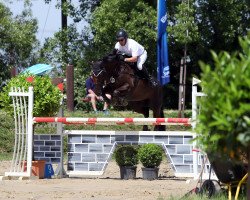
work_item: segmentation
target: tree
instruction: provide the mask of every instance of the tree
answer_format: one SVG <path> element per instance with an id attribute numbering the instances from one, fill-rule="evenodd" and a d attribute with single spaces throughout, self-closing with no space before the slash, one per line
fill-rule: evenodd
<path id="1" fill-rule="evenodd" d="M 243 153 L 248 157 L 248 174 L 250 171 L 250 105 L 249 101 L 250 96 L 250 36 L 239 39 L 242 50 L 231 55 L 225 51 L 218 54 L 212 51 L 214 62 L 212 67 L 209 64 L 201 63 L 202 73 L 202 84 L 204 91 L 207 96 L 201 100 L 201 112 L 198 118 L 197 132 L 199 132 L 198 139 L 206 152 L 209 152 L 223 155 L 227 155 L 233 159 L 239 160 Z M 248 178 L 248 192 L 250 189 L 250 178 Z"/>
<path id="2" fill-rule="evenodd" d="M 78 103 L 77 108 L 82 107 L 81 98 L 85 96 L 85 89 L 84 91 L 85 84 L 85 80 L 90 73 L 91 67 L 89 61 L 91 56 L 87 53 L 86 45 L 89 39 L 88 32 L 82 34 L 78 33 L 76 28 L 74 25 L 70 25 L 66 30 L 60 31 L 54 34 L 54 38 L 48 38 L 39 52 L 40 55 L 38 61 L 44 63 L 48 63 L 61 69 L 58 71 L 60 72 L 59 76 L 65 77 L 65 64 L 63 64 L 62 55 L 62 50 L 61 41 L 65 39 L 65 35 L 68 38 L 67 49 L 66 49 L 69 61 L 74 67 L 74 80 L 75 88 L 74 92 L 75 98 L 76 103 Z"/>
<path id="3" fill-rule="evenodd" d="M 146 4 L 141 0 L 103 0 L 100 6 L 96 8 L 92 15 L 91 26 L 93 32 L 94 38 L 93 44 L 94 52 L 97 58 L 101 58 L 102 57 L 113 49 L 115 44 L 115 34 L 120 28 L 124 28 L 128 33 L 130 38 L 132 38 L 136 40 L 144 46 L 148 52 L 148 58 L 147 63 L 151 72 L 154 68 L 156 71 L 156 22 L 157 24 L 156 15 L 156 10 Z"/>
<path id="4" fill-rule="evenodd" d="M 191 77 L 195 75 L 199 77 L 201 71 L 197 61 L 201 60 L 209 62 L 212 61 L 210 50 L 217 52 L 224 50 L 232 52 L 240 48 L 236 38 L 246 35 L 246 31 L 250 28 L 250 11 L 246 4 L 247 0 L 239 0 L 233 1 L 227 0 L 223 1 L 217 0 L 199 0 L 194 2 L 194 0 L 185 0 L 181 1 L 167 1 L 168 23 L 170 27 L 168 31 L 169 61 L 171 77 L 171 81 L 168 85 L 164 87 L 165 94 L 165 106 L 169 108 L 177 108 L 178 96 L 178 81 L 179 74 L 180 58 L 184 56 L 183 47 L 186 45 L 191 61 L 187 66 L 187 77 Z M 156 1 L 148 0 L 143 1 L 139 0 L 131 1 L 133 0 L 79 0 L 77 8 L 71 1 L 67 1 L 67 5 L 63 8 L 68 15 L 74 18 L 75 23 L 84 20 L 89 23 L 90 29 L 85 26 L 76 38 L 76 43 L 82 42 L 81 54 L 78 58 L 77 65 L 73 64 L 77 69 L 76 73 L 83 84 L 84 80 L 81 77 L 86 77 L 90 70 L 90 61 L 96 60 L 102 57 L 113 49 L 115 42 L 115 33 L 120 28 L 124 28 L 128 31 L 130 36 L 138 41 L 145 46 L 148 51 L 148 58 L 147 63 L 150 71 L 156 71 Z M 191 79 L 187 78 L 186 91 L 187 107 L 191 108 Z M 71 57 L 71 51 L 69 46 L 68 52 Z M 189 38 L 187 37 L 187 29 Z M 83 87 L 81 83 L 79 87 Z M 60 0 L 57 0 L 59 4 Z"/>
<path id="5" fill-rule="evenodd" d="M 3 3 L 0 3 L 0 27 L 1 25 L 0 34 L 1 35 L 0 42 L 0 53 L 1 75 L 1 79 L 6 80 L 9 76 L 9 71 L 11 67 L 25 67 L 29 66 L 32 62 L 34 58 L 34 51 L 38 45 L 38 42 L 35 35 L 38 29 L 36 20 L 32 18 L 29 2 L 25 2 L 25 8 L 21 14 L 13 18 L 11 13 L 9 9 L 5 7 Z"/>
<path id="6" fill-rule="evenodd" d="M 186 79 L 187 75 L 186 74 L 187 62 L 188 50 L 188 46 L 197 42 L 198 40 L 199 35 L 198 31 L 198 27 L 194 19 L 195 19 L 194 1 L 192 0 L 184 0 L 177 6 L 176 11 L 176 12 L 171 18 L 171 22 L 168 28 L 169 37 L 171 38 L 170 41 L 180 49 L 183 49 L 182 53 L 178 56 L 181 56 L 175 58 L 182 61 L 179 64 L 180 68 L 179 89 L 179 116 L 183 116 L 183 112 L 185 108 L 186 90 Z"/>
<path id="7" fill-rule="evenodd" d="M 176 12 L 171 18 L 171 24 L 169 24 L 168 31 L 170 37 L 173 38 L 175 44 L 180 45 L 187 45 L 193 42 L 199 41 L 198 40 L 199 36 L 197 23 L 195 22 L 195 18 L 194 1 L 192 0 L 184 0 L 177 6 L 176 11 Z"/>
<path id="8" fill-rule="evenodd" d="M 195 75 L 199 77 L 201 71 L 197 61 L 202 60 L 208 62 L 213 61 L 209 50 L 214 50 L 216 53 L 226 49 L 229 53 L 239 49 L 238 41 L 238 37 L 246 35 L 249 29 L 250 19 L 250 10 L 246 3 L 248 0 L 240 0 L 232 1 L 228 0 L 224 1 L 216 0 L 199 0 L 192 4 L 190 2 L 190 9 L 193 5 L 194 15 L 188 15 L 194 17 L 194 25 L 196 24 L 198 28 L 198 39 L 188 44 L 188 55 L 190 55 L 191 61 L 187 68 L 187 78 Z M 185 28 L 178 30 L 177 29 L 172 32 L 169 28 L 169 57 L 171 77 L 171 82 L 167 85 L 168 93 L 172 98 L 170 99 L 166 97 L 168 104 L 175 108 L 177 100 L 177 96 L 175 96 L 177 88 L 176 85 L 178 84 L 177 79 L 179 71 L 179 61 L 183 54 L 183 44 L 181 45 L 176 39 L 176 34 L 181 30 L 181 33 L 185 33 Z M 168 1 L 168 7 L 169 19 L 168 17 L 169 26 L 176 27 L 176 20 L 178 21 L 182 20 L 179 26 L 184 26 L 185 14 L 183 19 L 182 15 L 177 16 L 180 8 L 179 1 Z M 191 82 L 187 80 L 187 101 L 191 102 Z M 186 106 L 191 106 L 191 103 L 190 103 Z M 173 89 L 170 92 L 169 89 Z"/>
<path id="9" fill-rule="evenodd" d="M 247 4 L 247 0 L 237 0 L 233 1 L 229 0 L 222 1 L 218 0 L 198 0 L 197 3 L 196 19 L 199 27 L 199 31 L 201 36 L 200 47 L 200 51 L 197 52 L 200 57 L 202 56 L 203 60 L 208 60 L 212 58 L 208 55 L 210 48 L 217 52 L 224 50 L 231 52 L 239 49 L 238 41 L 238 37 L 246 35 L 249 28 L 250 20 L 250 8 Z"/>

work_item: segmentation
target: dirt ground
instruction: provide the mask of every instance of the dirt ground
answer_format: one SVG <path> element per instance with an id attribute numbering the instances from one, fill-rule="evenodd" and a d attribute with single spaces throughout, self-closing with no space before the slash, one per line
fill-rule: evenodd
<path id="1" fill-rule="evenodd" d="M 119 168 L 113 160 L 108 165 L 104 174 L 99 177 L 76 177 L 57 179 L 53 178 L 49 179 L 12 180 L 0 180 L 0 199 L 7 200 L 7 199 L 26 200 L 58 200 L 56 199 L 65 200 L 79 199 L 90 200 L 162 200 L 166 200 L 171 198 L 178 199 L 182 197 L 196 186 L 196 182 L 190 178 L 187 179 L 174 177 L 174 173 L 168 164 L 164 162 L 161 164 L 159 174 L 159 179 L 151 181 L 145 180 L 142 179 L 141 168 L 138 164 L 137 171 L 137 178 L 134 180 L 120 180 Z M 8 171 L 10 165 L 10 161 L 0 161 L 0 176 L 4 176 L 4 172 Z"/>

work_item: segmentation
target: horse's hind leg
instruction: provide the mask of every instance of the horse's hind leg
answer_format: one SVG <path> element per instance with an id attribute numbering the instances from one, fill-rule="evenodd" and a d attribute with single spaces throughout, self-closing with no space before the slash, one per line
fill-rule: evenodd
<path id="1" fill-rule="evenodd" d="M 161 108 L 157 108 L 153 109 L 153 117 L 155 118 L 160 118 L 158 117 L 163 118 L 164 118 L 164 113 L 162 107 Z M 154 127 L 154 131 L 164 131 L 166 130 L 166 126 L 164 125 L 157 125 Z"/>
<path id="2" fill-rule="evenodd" d="M 143 107 L 143 114 L 145 118 L 149 118 L 149 107 Z M 147 125 L 143 125 L 143 131 L 149 131 L 149 129 Z"/>
<path id="3" fill-rule="evenodd" d="M 149 110 L 148 103 L 146 101 L 142 101 L 136 102 L 138 101 L 132 102 L 133 101 L 129 102 L 129 107 L 133 109 L 131 110 L 133 110 L 138 113 L 143 114 L 144 117 L 147 118 L 149 117 Z M 143 125 L 143 131 L 147 131 L 149 130 L 147 125 Z"/>
<path id="4" fill-rule="evenodd" d="M 166 126 L 164 125 L 159 125 L 159 131 L 166 131 Z M 161 108 L 160 115 L 161 118 L 164 118 L 164 113 L 163 108 Z"/>

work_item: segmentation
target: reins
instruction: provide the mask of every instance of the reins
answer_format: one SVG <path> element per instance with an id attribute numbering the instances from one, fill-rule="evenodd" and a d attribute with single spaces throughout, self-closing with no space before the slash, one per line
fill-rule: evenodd
<path id="1" fill-rule="evenodd" d="M 96 79 L 102 79 L 102 81 L 95 84 L 98 84 L 101 90 L 103 96 L 106 90 L 115 90 L 117 86 L 116 82 L 117 84 L 121 83 L 120 80 L 126 80 L 126 76 L 127 75 L 128 82 L 131 81 L 133 82 L 133 87 L 131 87 L 132 91 L 137 87 L 139 80 L 134 69 L 132 68 L 135 66 L 132 66 L 126 62 L 122 61 L 118 61 L 118 62 L 114 60 L 115 63 L 106 60 L 106 61 L 105 65 L 104 63 L 100 63 L 100 65 L 104 64 L 102 68 L 99 68 L 99 71 L 97 70 L 93 73 Z M 106 98 L 104 98 L 108 101 L 111 101 Z M 105 62 L 105 60 L 101 61 Z M 125 77 L 121 77 L 124 76 L 125 76 Z"/>

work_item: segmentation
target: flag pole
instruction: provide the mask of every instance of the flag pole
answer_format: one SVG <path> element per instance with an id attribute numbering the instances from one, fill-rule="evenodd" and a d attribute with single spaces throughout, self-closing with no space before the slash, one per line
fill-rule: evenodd
<path id="1" fill-rule="evenodd" d="M 168 59 L 168 55 L 167 36 L 167 20 L 166 1 L 164 0 L 158 0 L 157 9 L 157 77 L 161 85 L 164 85 L 170 82 L 170 75 Z"/>

